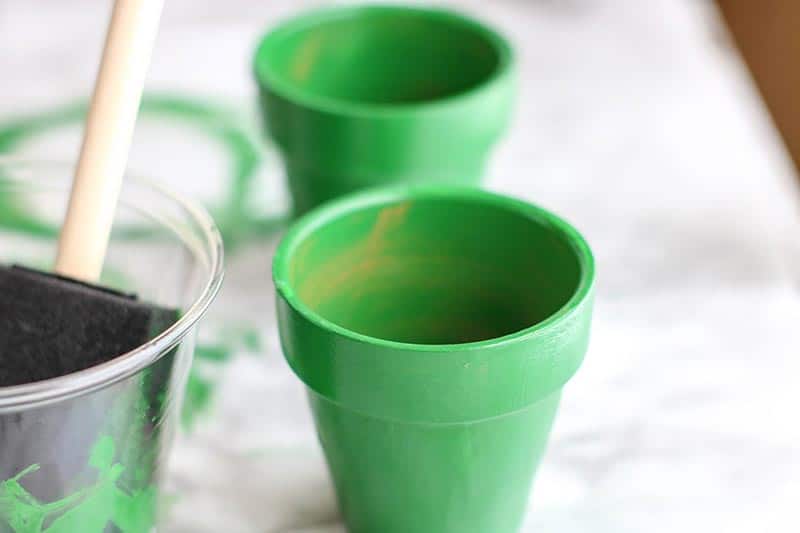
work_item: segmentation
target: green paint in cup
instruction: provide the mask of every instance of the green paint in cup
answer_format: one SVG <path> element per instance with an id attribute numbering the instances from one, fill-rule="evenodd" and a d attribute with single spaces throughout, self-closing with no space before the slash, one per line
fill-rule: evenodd
<path id="1" fill-rule="evenodd" d="M 444 185 L 419 185 L 376 189 L 351 195 L 311 212 L 293 225 L 279 246 L 274 261 L 279 327 L 284 353 L 292 369 L 307 386 L 318 432 L 333 478 L 344 519 L 352 533 L 511 533 L 518 529 L 524 513 L 533 476 L 545 447 L 563 387 L 581 364 L 587 346 L 591 316 L 594 269 L 591 251 L 579 233 L 557 216 L 533 205 L 473 188 Z"/>
<path id="2" fill-rule="evenodd" d="M 444 10 L 394 6 L 353 6 L 318 10 L 283 23 L 264 37 L 255 55 L 254 67 L 266 129 L 282 152 L 296 215 L 324 202 L 364 187 L 393 183 L 444 182 L 473 185 L 480 181 L 490 150 L 508 124 L 514 89 L 512 49 L 503 37 L 482 24 L 458 14 Z"/>

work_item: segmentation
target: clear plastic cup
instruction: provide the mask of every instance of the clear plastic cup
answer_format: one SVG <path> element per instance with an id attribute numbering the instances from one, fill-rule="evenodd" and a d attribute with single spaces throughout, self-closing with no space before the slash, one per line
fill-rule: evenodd
<path id="1" fill-rule="evenodd" d="M 161 334 L 141 346 L 106 363 L 62 377 L 19 386 L 0 388 L 0 533 L 62 533 L 149 532 L 155 529 L 159 512 L 159 486 L 175 428 L 193 354 L 196 326 L 221 286 L 223 253 L 219 232 L 204 210 L 144 180 L 126 178 L 120 197 L 120 203 L 101 285 L 137 294 L 141 300 L 180 310 L 180 318 Z M 55 257 L 57 231 L 66 207 L 73 167 L 67 164 L 0 159 L 0 264 L 14 263 L 49 271 Z"/>

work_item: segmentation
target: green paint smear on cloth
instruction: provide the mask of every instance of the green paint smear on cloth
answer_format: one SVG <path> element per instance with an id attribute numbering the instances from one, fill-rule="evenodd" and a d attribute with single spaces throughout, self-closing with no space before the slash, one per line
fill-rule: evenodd
<path id="1" fill-rule="evenodd" d="M 230 164 L 229 175 L 224 177 L 228 182 L 229 188 L 221 205 L 207 206 L 217 222 L 229 252 L 239 245 L 252 239 L 271 235 L 285 226 L 288 217 L 284 215 L 260 218 L 250 215 L 246 207 L 256 173 L 264 161 L 254 136 L 241 122 L 236 113 L 222 106 L 181 96 L 154 94 L 147 94 L 143 97 L 141 112 L 142 118 L 180 124 L 210 138 L 226 151 Z M 54 130 L 84 122 L 88 102 L 80 101 L 33 115 L 14 118 L 0 125 L 0 154 L 9 154 L 26 141 Z M 15 201 L 13 195 L 1 195 L 0 200 L 0 226 L 38 236 L 53 237 L 57 234 L 57 228 L 38 219 L 24 206 Z M 136 238 L 144 233 L 141 228 L 124 228 L 115 234 L 120 238 Z"/>
<path id="2" fill-rule="evenodd" d="M 210 411 L 218 386 L 222 367 L 231 361 L 235 354 L 243 352 L 260 356 L 263 352 L 263 343 L 258 329 L 243 323 L 235 323 L 222 328 L 218 336 L 219 340 L 213 343 L 199 344 L 195 350 L 195 361 L 190 371 L 181 416 L 181 424 L 184 431 L 191 432 L 200 418 Z"/>

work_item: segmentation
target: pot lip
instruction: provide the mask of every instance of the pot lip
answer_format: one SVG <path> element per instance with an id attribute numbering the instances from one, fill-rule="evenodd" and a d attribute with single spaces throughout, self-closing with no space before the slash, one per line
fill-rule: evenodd
<path id="1" fill-rule="evenodd" d="M 418 184 L 375 188 L 349 195 L 319 207 L 306 214 L 293 224 L 281 240 L 273 258 L 273 280 L 278 294 L 298 313 L 305 319 L 323 330 L 356 342 L 389 349 L 423 353 L 461 353 L 505 346 L 530 339 L 558 329 L 561 324 L 577 313 L 591 297 L 595 278 L 594 257 L 586 240 L 573 226 L 555 213 L 525 201 L 473 187 L 444 184 Z M 316 230 L 343 215 L 373 206 L 390 204 L 424 198 L 462 199 L 507 209 L 536 222 L 550 226 L 576 254 L 580 269 L 580 278 L 572 294 L 565 304 L 545 319 L 521 330 L 499 337 L 466 343 L 432 344 L 409 343 L 390 340 L 363 334 L 341 326 L 323 317 L 306 305 L 298 296 L 290 282 L 291 260 L 296 249 Z"/>
<path id="2" fill-rule="evenodd" d="M 260 38 L 252 62 L 252 72 L 260 88 L 267 89 L 288 101 L 315 110 L 336 115 L 366 118 L 380 118 L 415 116 L 427 112 L 447 109 L 473 99 L 490 88 L 501 84 L 511 76 L 514 60 L 514 51 L 508 40 L 494 29 L 464 14 L 450 9 L 386 3 L 382 4 L 348 5 L 315 9 L 280 23 Z M 274 42 L 287 34 L 331 21 L 376 13 L 408 13 L 451 24 L 457 24 L 480 35 L 497 53 L 498 61 L 496 67 L 485 79 L 466 89 L 450 95 L 420 102 L 384 104 L 352 101 L 344 99 L 320 95 L 300 88 L 273 69 L 267 60 Z"/>
<path id="3" fill-rule="evenodd" d="M 118 356 L 102 364 L 62 376 L 36 382 L 0 388 L 0 412 L 39 407 L 90 393 L 117 383 L 137 373 L 156 362 L 186 336 L 205 313 L 219 291 L 224 277 L 224 251 L 221 235 L 211 216 L 201 206 L 174 193 L 160 185 L 156 181 L 139 177 L 126 175 L 125 180 L 149 190 L 180 208 L 202 233 L 201 243 L 191 243 L 202 246 L 207 256 L 208 268 L 207 279 L 198 296 L 173 324 L 160 334 L 139 347 Z M 31 160 L 14 157 L 0 157 L 0 168 L 17 167 L 47 168 L 63 171 L 71 169 L 71 164 L 63 161 L 41 160 Z M 184 237 L 173 227 L 180 239 L 185 242 Z M 46 179 L 44 183 L 58 180 Z M 14 180 L 24 184 L 23 180 Z"/>

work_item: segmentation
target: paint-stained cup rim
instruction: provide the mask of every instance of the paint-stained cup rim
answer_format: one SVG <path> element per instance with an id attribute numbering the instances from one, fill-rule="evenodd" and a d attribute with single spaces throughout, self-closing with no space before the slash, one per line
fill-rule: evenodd
<path id="1" fill-rule="evenodd" d="M 156 362 L 187 335 L 205 313 L 220 289 L 224 275 L 224 254 L 221 236 L 212 218 L 201 206 L 183 198 L 152 181 L 134 176 L 126 176 L 126 181 L 136 187 L 144 189 L 178 207 L 187 220 L 201 233 L 199 238 L 182 234 L 181 221 L 159 220 L 191 249 L 201 249 L 207 269 L 207 278 L 196 299 L 183 312 L 178 320 L 159 335 L 140 346 L 105 363 L 63 376 L 32 383 L 8 387 L 0 387 L 0 412 L 39 407 L 90 393 L 112 385 L 132 376 Z M 39 184 L 33 185 L 26 179 L 3 177 L 0 187 L 7 189 L 16 186 L 24 190 L 30 187 L 46 190 L 60 189 L 64 191 L 64 201 L 67 201 L 68 179 L 74 166 L 66 162 L 22 159 L 0 156 L 0 169 L 11 169 L 26 177 L 37 177 Z M 55 172 L 59 173 L 59 179 L 42 178 L 41 174 L 51 175 Z M 138 206 L 145 209 L 149 206 Z"/>
<path id="2" fill-rule="evenodd" d="M 382 187 L 351 194 L 312 210 L 294 223 L 284 236 L 276 251 L 273 261 L 273 280 L 278 294 L 301 316 L 321 329 L 356 342 L 391 349 L 415 352 L 436 353 L 464 352 L 494 348 L 525 341 L 550 332 L 579 312 L 591 295 L 595 278 L 594 257 L 586 240 L 572 225 L 555 213 L 525 201 L 476 188 L 453 185 L 425 184 Z M 438 198 L 445 200 L 464 200 L 507 210 L 546 226 L 563 239 L 574 253 L 580 269 L 580 277 L 570 298 L 558 309 L 543 320 L 510 334 L 474 342 L 443 344 L 425 344 L 402 342 L 366 335 L 341 326 L 323 317 L 302 301 L 291 282 L 291 265 L 298 249 L 306 239 L 318 229 L 340 218 L 368 208 L 408 201 Z"/>
<path id="3" fill-rule="evenodd" d="M 512 74 L 514 55 L 512 46 L 502 35 L 488 26 L 468 16 L 452 10 L 439 8 L 384 4 L 369 4 L 316 9 L 287 20 L 279 24 L 262 37 L 256 49 L 252 68 L 258 84 L 263 88 L 267 88 L 279 96 L 300 106 L 335 115 L 359 117 L 405 117 L 452 108 L 474 99 L 494 87 L 505 83 Z M 412 14 L 445 24 L 456 25 L 475 33 L 491 46 L 497 55 L 497 65 L 486 78 L 468 88 L 450 95 L 414 102 L 381 103 L 356 101 L 322 95 L 298 86 L 287 79 L 273 68 L 270 59 L 278 42 L 286 35 L 315 26 L 348 18 L 367 17 L 375 14 Z"/>

